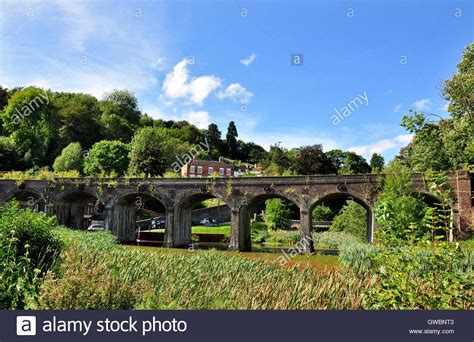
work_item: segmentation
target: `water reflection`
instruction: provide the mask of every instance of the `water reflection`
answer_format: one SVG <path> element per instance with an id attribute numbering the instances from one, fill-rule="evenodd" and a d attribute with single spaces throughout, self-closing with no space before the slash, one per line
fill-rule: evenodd
<path id="1" fill-rule="evenodd" d="M 290 254 L 294 251 L 296 247 L 290 244 L 272 243 L 252 243 L 251 252 L 258 253 L 283 253 Z M 228 250 L 228 243 L 222 242 L 193 242 L 189 247 L 190 249 L 197 250 L 208 250 L 212 249 L 217 250 L 224 251 Z M 322 255 L 338 255 L 338 250 L 320 249 L 315 249 L 314 253 Z M 151 243 L 142 243 L 134 243 L 133 245 L 157 247 L 162 247 L 162 243 L 157 242 Z"/>

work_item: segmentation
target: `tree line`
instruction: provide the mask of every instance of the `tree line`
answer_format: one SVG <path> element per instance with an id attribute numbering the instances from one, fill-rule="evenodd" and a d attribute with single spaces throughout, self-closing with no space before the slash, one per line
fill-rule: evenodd
<path id="1" fill-rule="evenodd" d="M 319 144 L 288 150 L 278 144 L 271 146 L 269 152 L 256 143 L 239 140 L 236 124 L 231 120 L 224 138 L 216 123 L 212 123 L 205 129 L 200 129 L 186 121 L 179 121 L 155 119 L 140 111 L 136 95 L 126 90 L 115 90 L 108 93 L 100 100 L 90 95 L 80 93 L 56 92 L 35 87 L 7 89 L 0 87 L 1 124 L 0 129 L 0 171 L 51 169 L 57 172 L 76 171 L 82 175 L 129 175 L 161 176 L 172 169 L 173 161 L 199 144 L 207 146 L 207 150 L 200 150 L 196 157 L 216 161 L 220 156 L 240 162 L 262 164 L 265 175 L 323 174 L 381 172 L 384 162 L 383 157 L 375 153 L 369 165 L 363 157 L 352 152 L 333 150 L 325 153 Z"/>
<path id="2" fill-rule="evenodd" d="M 90 95 L 80 93 L 56 92 L 35 87 L 7 89 L 0 87 L 0 171 L 25 170 L 47 168 L 58 172 L 75 170 L 82 175 L 132 175 L 161 176 L 172 169 L 173 162 L 180 156 L 202 142 L 206 142 L 207 150 L 200 150 L 196 158 L 214 160 L 220 156 L 237 161 L 261 164 L 265 175 L 357 174 L 383 171 L 386 162 L 380 154 L 374 153 L 368 163 L 363 157 L 353 152 L 336 149 L 325 152 L 320 144 L 291 149 L 287 149 L 278 143 L 271 146 L 268 152 L 257 144 L 239 139 L 236 124 L 231 120 L 224 138 L 216 123 L 210 124 L 207 129 L 200 129 L 186 121 L 179 121 L 155 119 L 140 111 L 137 99 L 134 94 L 126 90 L 115 90 L 105 94 L 100 100 Z M 474 43 L 465 48 L 457 73 L 444 82 L 442 95 L 448 102 L 449 117 L 441 117 L 432 113 L 411 112 L 403 117 L 401 125 L 414 135 L 413 141 L 402 150 L 390 163 L 399 163 L 411 171 L 420 172 L 429 170 L 438 171 L 474 168 Z"/>

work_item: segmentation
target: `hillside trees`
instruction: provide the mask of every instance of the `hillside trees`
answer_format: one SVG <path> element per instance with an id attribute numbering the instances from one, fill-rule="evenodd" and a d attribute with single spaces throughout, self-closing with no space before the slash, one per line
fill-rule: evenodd
<path id="1" fill-rule="evenodd" d="M 462 60 L 458 65 L 457 73 L 450 79 L 445 81 L 445 86 L 442 92 L 443 96 L 449 101 L 448 110 L 450 114 L 450 118 L 439 118 L 433 119 L 433 115 L 417 112 L 413 112 L 403 117 L 401 125 L 414 135 L 413 141 L 400 154 L 397 158 L 413 171 L 439 170 L 450 170 L 474 167 L 474 43 L 465 48 Z"/>
<path id="2" fill-rule="evenodd" d="M 134 137 L 130 145 L 130 158 L 129 173 L 136 175 L 143 173 L 148 177 L 157 176 L 162 176 L 168 168 L 169 170 L 177 155 L 187 149 L 188 145 L 182 143 L 176 138 L 168 136 L 165 128 L 155 127 L 142 128 Z"/>
<path id="3" fill-rule="evenodd" d="M 57 172 L 73 171 L 74 170 L 82 172 L 83 156 L 83 151 L 81 147 L 80 143 L 76 142 L 70 144 L 64 148 L 59 156 L 55 160 L 53 166 L 54 171 Z"/>
<path id="4" fill-rule="evenodd" d="M 138 108 L 138 101 L 134 94 L 126 90 L 115 90 L 106 94 L 100 104 L 101 113 L 100 121 L 104 130 L 104 135 L 106 139 L 114 139 L 126 143 L 130 142 L 133 135 L 140 122 L 141 113 Z"/>
<path id="5" fill-rule="evenodd" d="M 126 173 L 129 163 L 129 146 L 119 141 L 113 141 L 103 140 L 93 145 L 88 155 L 84 160 L 84 170 L 85 174 L 92 176 L 116 174 L 117 176 L 121 176 Z"/>
<path id="6" fill-rule="evenodd" d="M 50 165 L 57 153 L 58 143 L 58 117 L 57 108 L 52 104 L 51 97 L 51 93 L 42 90 L 38 88 L 30 87 L 18 91 L 13 94 L 3 112 L 3 123 L 4 133 L 8 133 L 18 152 L 28 165 L 40 167 Z"/>

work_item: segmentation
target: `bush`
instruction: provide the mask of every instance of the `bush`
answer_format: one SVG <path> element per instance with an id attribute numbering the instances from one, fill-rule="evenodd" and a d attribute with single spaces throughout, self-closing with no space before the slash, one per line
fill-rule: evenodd
<path id="1" fill-rule="evenodd" d="M 396 244 L 410 240 L 415 240 L 421 238 L 428 232 L 425 223 L 428 212 L 428 206 L 413 193 L 409 170 L 394 161 L 390 167 L 386 168 L 387 174 L 385 179 L 383 191 L 380 194 L 376 204 L 375 213 L 378 228 L 376 232 L 376 238 L 386 244 Z"/>
<path id="2" fill-rule="evenodd" d="M 97 176 L 101 174 L 108 174 L 115 173 L 119 176 L 124 175 L 129 165 L 129 145 L 123 143 L 119 141 L 112 141 L 104 140 L 94 144 L 90 151 L 89 155 L 84 160 L 84 173 L 91 176 Z"/>
<path id="3" fill-rule="evenodd" d="M 342 209 L 339 214 L 335 217 L 329 231 L 334 232 L 344 232 L 355 236 L 362 241 L 365 241 L 367 238 L 367 214 L 366 209 L 359 204 L 352 200 L 348 200 L 346 205 Z"/>
<path id="4" fill-rule="evenodd" d="M 266 201 L 266 205 L 264 217 L 265 222 L 269 230 L 274 230 L 279 228 L 282 229 L 289 228 L 291 225 L 291 212 L 282 201 L 281 199 L 276 198 L 274 199 L 270 199 Z"/>
<path id="5" fill-rule="evenodd" d="M 375 265 L 375 286 L 372 286 L 365 291 L 365 305 L 371 309 L 473 309 L 474 301 L 472 294 L 474 289 L 473 263 L 472 254 L 467 254 L 459 248 L 452 244 L 444 243 L 438 246 L 428 242 L 423 245 L 389 249 L 383 249 L 369 257 Z"/>
<path id="6" fill-rule="evenodd" d="M 23 309 L 27 308 L 29 303 L 36 297 L 39 291 L 40 281 L 39 277 L 40 270 L 33 267 L 32 261 L 29 255 L 29 245 L 24 246 L 25 253 L 18 255 L 18 248 L 19 240 L 14 235 L 14 230 L 9 233 L 0 232 L 0 309 Z"/>
<path id="7" fill-rule="evenodd" d="M 312 220 L 317 221 L 329 221 L 333 219 L 334 215 L 331 209 L 327 206 L 323 204 L 315 206 L 312 212 Z"/>
<path id="8" fill-rule="evenodd" d="M 83 156 L 83 152 L 80 143 L 76 142 L 77 143 L 72 143 L 65 147 L 62 151 L 60 155 L 54 160 L 53 168 L 55 172 L 76 171 L 81 172 L 82 170 Z"/>
<path id="9" fill-rule="evenodd" d="M 266 224 L 262 222 L 252 221 L 251 224 L 251 241 L 256 243 L 260 243 L 265 242 L 268 237 L 268 232 Z"/>
<path id="10" fill-rule="evenodd" d="M 56 259 L 61 249 L 60 240 L 54 235 L 53 230 L 56 226 L 54 218 L 48 218 L 43 215 L 34 213 L 28 209 L 20 209 L 17 202 L 12 202 L 0 208 L 0 309 L 25 309 L 35 301 L 39 291 L 40 280 L 39 275 L 49 269 Z"/>
<path id="11" fill-rule="evenodd" d="M 56 226 L 56 221 L 54 217 L 48 217 L 42 214 L 37 214 L 29 209 L 20 209 L 18 202 L 10 202 L 0 208 L 0 232 L 5 236 L 10 235 L 18 241 L 12 247 L 15 251 L 17 257 L 23 256 L 28 253 L 33 267 L 39 268 L 45 271 L 53 264 L 61 249 L 61 243 L 54 233 Z"/>

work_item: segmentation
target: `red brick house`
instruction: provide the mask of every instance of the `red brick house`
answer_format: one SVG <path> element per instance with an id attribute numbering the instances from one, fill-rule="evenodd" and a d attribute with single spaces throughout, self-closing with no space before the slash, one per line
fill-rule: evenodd
<path id="1" fill-rule="evenodd" d="M 225 163 L 222 157 L 217 161 L 211 161 L 194 159 L 188 163 L 183 166 L 181 170 L 181 176 L 185 178 L 192 178 L 196 177 L 198 178 L 209 177 L 216 172 L 220 177 L 234 177 L 235 168 L 233 164 Z"/>

